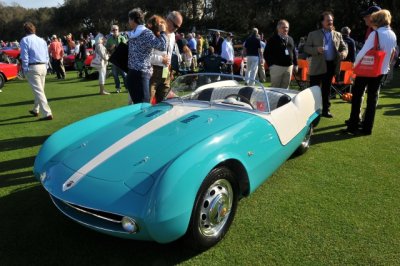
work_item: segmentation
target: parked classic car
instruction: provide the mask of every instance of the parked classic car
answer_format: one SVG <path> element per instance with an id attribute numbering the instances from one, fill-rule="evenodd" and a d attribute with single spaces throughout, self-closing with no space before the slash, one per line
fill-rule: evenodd
<path id="1" fill-rule="evenodd" d="M 75 63 L 75 54 L 71 54 L 67 55 L 64 55 L 63 60 L 64 67 L 67 69 L 71 69 L 71 70 L 76 68 Z M 85 60 L 84 64 L 86 67 L 90 67 L 91 62 L 93 59 L 93 49 L 91 48 L 87 48 L 87 56 Z"/>
<path id="2" fill-rule="evenodd" d="M 92 229 L 118 237 L 140 240 L 149 240 L 165 243 L 184 237 L 194 248 L 201 249 L 209 248 L 219 242 L 227 232 L 234 218 L 239 199 L 250 195 L 282 164 L 295 152 L 302 153 L 308 149 L 313 128 L 318 123 L 321 110 L 321 96 L 319 87 L 308 88 L 300 92 L 291 90 L 264 87 L 259 83 L 249 87 L 240 76 L 209 74 L 193 74 L 178 77 L 173 84 L 169 99 L 155 105 L 144 103 L 123 107 L 93 116 L 68 126 L 55 133 L 43 144 L 35 161 L 34 172 L 58 209 L 69 218 Z"/>
<path id="3" fill-rule="evenodd" d="M 8 57 L 6 53 L 0 52 L 0 89 L 2 89 L 5 83 L 6 82 L 13 79 L 17 78 L 21 73 L 20 72 L 21 67 L 18 63 L 17 59 L 11 58 Z"/>
<path id="4" fill-rule="evenodd" d="M 19 58 L 20 54 L 20 48 L 12 48 L 6 47 L 8 48 L 4 48 L 0 50 L 0 52 L 1 52 L 12 58 L 17 59 Z"/>

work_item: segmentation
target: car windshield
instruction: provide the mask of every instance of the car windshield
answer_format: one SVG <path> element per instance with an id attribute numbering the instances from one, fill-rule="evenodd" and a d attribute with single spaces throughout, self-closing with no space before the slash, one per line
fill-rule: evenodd
<path id="1" fill-rule="evenodd" d="M 169 98 L 179 98 L 184 101 L 200 101 L 231 107 L 249 109 L 262 112 L 270 112 L 270 107 L 267 94 L 267 91 L 262 84 L 257 81 L 247 82 L 244 77 L 224 74 L 219 74 L 199 73 L 197 74 L 190 74 L 178 77 L 172 84 Z"/>

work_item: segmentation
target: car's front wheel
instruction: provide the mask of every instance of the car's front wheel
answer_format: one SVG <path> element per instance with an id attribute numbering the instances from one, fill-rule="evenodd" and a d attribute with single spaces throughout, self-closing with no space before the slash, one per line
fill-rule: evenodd
<path id="1" fill-rule="evenodd" d="M 207 176 L 203 182 L 198 192 L 191 218 L 188 230 L 186 234 L 186 239 L 192 247 L 198 250 L 204 250 L 218 243 L 224 236 L 227 232 L 234 218 L 236 212 L 238 201 L 238 184 L 231 170 L 225 167 L 219 167 L 212 170 Z"/>

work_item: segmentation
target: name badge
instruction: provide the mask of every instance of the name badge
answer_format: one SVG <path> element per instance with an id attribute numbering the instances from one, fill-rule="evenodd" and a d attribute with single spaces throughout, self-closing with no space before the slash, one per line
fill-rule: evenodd
<path id="1" fill-rule="evenodd" d="M 329 44 L 325 44 L 324 49 L 324 51 L 328 51 L 329 49 Z"/>
<path id="2" fill-rule="evenodd" d="M 289 55 L 289 50 L 287 49 L 285 49 L 285 55 Z"/>
<path id="3" fill-rule="evenodd" d="M 162 78 L 167 78 L 169 73 L 169 68 L 167 67 L 163 67 L 162 76 Z"/>

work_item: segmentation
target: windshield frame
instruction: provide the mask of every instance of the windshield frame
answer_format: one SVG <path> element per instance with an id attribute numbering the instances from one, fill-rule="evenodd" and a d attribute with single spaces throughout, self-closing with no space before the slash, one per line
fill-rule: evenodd
<path id="1" fill-rule="evenodd" d="M 223 81 L 228 81 L 232 80 L 242 82 L 247 86 L 254 87 L 258 89 L 262 90 L 266 105 L 265 108 L 265 112 L 257 109 L 252 110 L 252 111 L 264 113 L 270 113 L 271 111 L 269 99 L 268 94 L 268 90 L 260 81 L 248 79 L 248 83 L 247 80 L 244 76 L 228 74 L 216 73 L 210 73 L 202 72 L 200 73 L 193 73 L 180 76 L 175 79 L 171 84 L 169 95 L 168 99 L 179 99 L 183 103 L 193 101 L 203 102 L 207 102 L 210 106 L 222 104 L 214 101 L 204 101 L 193 99 L 188 99 L 197 89 L 210 84 L 217 83 Z M 186 89 L 179 90 L 180 86 L 179 85 L 180 83 L 185 84 L 181 80 L 196 81 L 201 77 L 206 78 L 212 78 L 217 80 L 215 81 L 211 81 L 206 83 L 202 85 L 194 88 L 192 83 L 187 84 L 187 88 L 191 85 L 193 89 L 187 91 L 187 94 L 181 95 Z M 250 83 L 254 83 L 254 85 L 246 85 Z M 240 85 L 240 83 L 237 84 Z"/>

